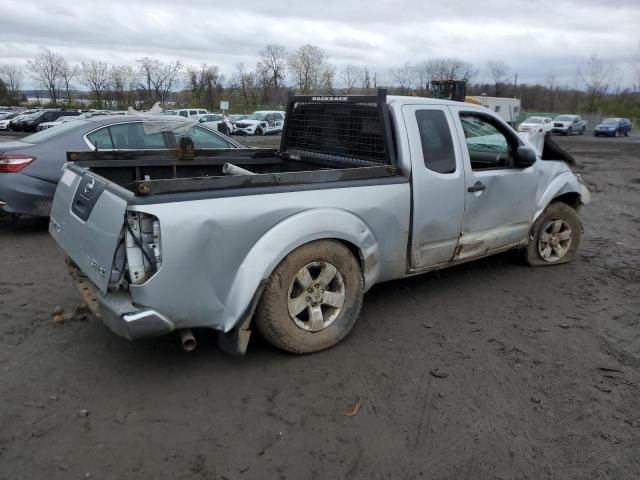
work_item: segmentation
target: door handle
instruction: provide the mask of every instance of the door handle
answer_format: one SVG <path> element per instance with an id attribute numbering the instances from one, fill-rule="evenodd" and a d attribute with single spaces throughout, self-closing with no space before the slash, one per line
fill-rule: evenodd
<path id="1" fill-rule="evenodd" d="M 480 181 L 476 181 L 474 185 L 469 187 L 468 187 L 467 191 L 470 193 L 473 193 L 482 191 L 486 190 L 486 186 L 481 182 Z"/>

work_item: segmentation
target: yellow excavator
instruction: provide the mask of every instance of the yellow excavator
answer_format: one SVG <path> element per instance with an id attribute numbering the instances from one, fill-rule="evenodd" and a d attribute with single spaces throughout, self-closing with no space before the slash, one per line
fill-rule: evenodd
<path id="1" fill-rule="evenodd" d="M 431 80 L 431 92 L 433 98 L 457 101 L 465 102 L 473 104 L 482 105 L 481 101 L 474 97 L 466 96 L 466 81 L 462 80 Z"/>

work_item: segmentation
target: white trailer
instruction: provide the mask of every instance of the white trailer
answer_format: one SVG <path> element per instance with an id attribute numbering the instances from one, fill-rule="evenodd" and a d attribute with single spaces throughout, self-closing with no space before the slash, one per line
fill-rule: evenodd
<path id="1" fill-rule="evenodd" d="M 492 97 L 484 95 L 479 96 L 466 97 L 467 102 L 470 98 L 476 101 L 473 102 L 484 106 L 496 113 L 504 120 L 512 126 L 516 126 L 521 109 L 521 100 L 516 98 L 496 97 Z"/>

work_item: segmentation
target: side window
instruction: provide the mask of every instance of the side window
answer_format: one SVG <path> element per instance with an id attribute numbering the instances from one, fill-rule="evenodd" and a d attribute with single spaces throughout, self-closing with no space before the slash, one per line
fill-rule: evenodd
<path id="1" fill-rule="evenodd" d="M 185 117 L 186 119 L 189 115 L 187 111 L 186 111 L 183 110 L 179 112 L 179 115 Z"/>
<path id="2" fill-rule="evenodd" d="M 110 127 L 110 132 L 115 148 L 120 149 L 155 149 L 166 148 L 164 138 L 162 133 L 155 133 L 149 134 L 145 133 L 142 123 L 138 122 L 134 123 L 117 124 Z"/>
<path id="3" fill-rule="evenodd" d="M 176 142 L 179 144 L 181 138 L 186 136 L 191 138 L 194 144 L 194 148 L 199 149 L 204 149 L 208 148 L 212 149 L 221 148 L 231 148 L 230 144 L 218 135 L 204 128 L 197 126 L 184 133 L 176 134 Z"/>
<path id="4" fill-rule="evenodd" d="M 416 113 L 416 119 L 420 135 L 424 162 L 426 167 L 431 170 L 443 174 L 456 172 L 456 162 L 451 133 L 444 112 L 435 110 L 418 110 Z"/>
<path id="5" fill-rule="evenodd" d="M 189 116 L 193 115 L 197 115 L 198 113 L 198 111 L 196 110 L 190 110 L 189 112 Z"/>
<path id="6" fill-rule="evenodd" d="M 472 170 L 477 170 L 501 168 L 514 166 L 512 150 L 510 146 L 508 138 L 498 127 L 494 125 L 494 120 L 479 114 L 467 113 L 462 113 L 460 117 L 470 158 Z"/>
<path id="7" fill-rule="evenodd" d="M 87 135 L 87 139 L 97 150 L 106 149 L 113 149 L 114 147 L 108 127 L 106 127 L 95 131 Z"/>

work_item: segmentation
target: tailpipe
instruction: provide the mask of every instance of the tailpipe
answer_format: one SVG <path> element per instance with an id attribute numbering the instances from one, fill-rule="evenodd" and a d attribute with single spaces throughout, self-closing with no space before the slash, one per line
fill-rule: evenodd
<path id="1" fill-rule="evenodd" d="M 222 172 L 225 175 L 256 175 L 256 173 L 237 166 L 228 162 L 223 165 Z"/>
<path id="2" fill-rule="evenodd" d="M 181 343 L 183 350 L 189 352 L 194 350 L 197 346 L 197 342 L 190 328 L 180 330 Z"/>

